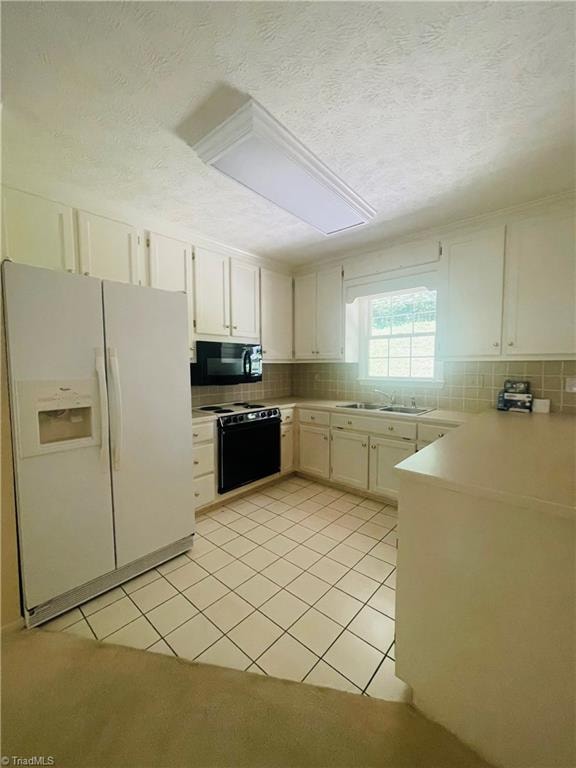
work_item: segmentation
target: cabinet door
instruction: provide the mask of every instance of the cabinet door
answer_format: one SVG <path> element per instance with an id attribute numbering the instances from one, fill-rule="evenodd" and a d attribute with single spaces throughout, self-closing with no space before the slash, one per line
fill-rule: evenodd
<path id="1" fill-rule="evenodd" d="M 139 234 L 137 229 L 127 224 L 82 211 L 78 211 L 80 271 L 84 274 L 117 282 L 139 284 L 138 265 Z"/>
<path id="2" fill-rule="evenodd" d="M 340 359 L 343 355 L 343 307 L 342 270 L 339 266 L 330 270 L 319 272 L 317 276 L 316 356 L 320 359 Z"/>
<path id="3" fill-rule="evenodd" d="M 526 219 L 509 226 L 506 266 L 504 350 L 506 354 L 576 354 L 576 341 L 574 319 L 574 294 L 576 271 L 574 220 L 570 214 L 556 214 L 552 216 Z"/>
<path id="4" fill-rule="evenodd" d="M 415 444 L 370 437 L 370 446 L 369 487 L 370 491 L 396 499 L 399 487 L 399 479 L 394 467 L 415 452 Z"/>
<path id="5" fill-rule="evenodd" d="M 230 337 L 230 317 L 229 306 L 230 302 L 229 277 L 229 258 L 216 252 L 201 248 L 196 248 L 194 260 L 195 269 L 194 274 L 194 286 L 196 321 L 196 334 Z"/>
<path id="6" fill-rule="evenodd" d="M 504 227 L 497 227 L 444 243 L 445 274 L 446 280 L 444 307 L 439 309 L 442 322 L 439 337 L 439 345 L 443 357 L 458 357 L 491 356 L 500 354 L 504 256 Z"/>
<path id="7" fill-rule="evenodd" d="M 294 463 L 294 455 L 293 426 L 282 426 L 281 431 L 281 472 L 284 473 L 293 469 Z"/>
<path id="8" fill-rule="evenodd" d="M 316 273 L 295 277 L 294 282 L 294 346 L 296 359 L 316 359 L 316 304 Z"/>
<path id="9" fill-rule="evenodd" d="M 331 435 L 331 479 L 357 488 L 366 489 L 368 485 L 368 436 L 352 432 L 332 430 Z"/>
<path id="10" fill-rule="evenodd" d="M 305 425 L 300 425 L 299 452 L 299 467 L 302 471 L 328 478 L 329 474 L 329 456 L 330 452 L 329 437 L 329 428 L 313 427 Z"/>
<path id="11" fill-rule="evenodd" d="M 231 334 L 236 337 L 256 339 L 260 339 L 260 306 L 259 283 L 259 267 L 232 258 L 230 266 L 231 326 Z"/>
<path id="12" fill-rule="evenodd" d="M 46 268 L 76 272 L 76 260 L 74 244 L 73 214 L 72 209 L 59 203 L 15 190 L 3 188 L 3 221 L 4 255 L 12 261 Z"/>
<path id="13" fill-rule="evenodd" d="M 261 269 L 261 316 L 263 357 L 264 361 L 281 360 L 292 360 L 293 338 L 292 328 L 293 324 L 293 301 L 292 276 Z"/>
<path id="14" fill-rule="evenodd" d="M 149 259 L 150 281 L 151 287 L 165 290 L 185 293 L 188 301 L 188 334 L 190 350 L 194 348 L 193 340 L 194 332 L 193 324 L 194 318 L 192 269 L 192 248 L 190 244 L 151 232 L 149 240 Z"/>

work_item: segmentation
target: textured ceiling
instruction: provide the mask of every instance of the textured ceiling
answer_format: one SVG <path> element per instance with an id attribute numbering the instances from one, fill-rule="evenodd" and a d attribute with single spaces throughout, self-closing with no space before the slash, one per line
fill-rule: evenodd
<path id="1" fill-rule="evenodd" d="M 573 187 L 574 95 L 574 5 L 570 3 L 529 3 L 193 2 L 6 2 L 2 4 L 3 170 L 5 183 L 42 194 L 58 189 L 88 188 L 111 204 L 146 211 L 239 248 L 297 263 L 335 253 L 363 249 L 390 237 L 559 192 Z M 182 138 L 199 128 L 203 105 L 231 89 L 253 96 L 379 212 L 370 225 L 351 233 L 326 237 L 204 165 Z"/>

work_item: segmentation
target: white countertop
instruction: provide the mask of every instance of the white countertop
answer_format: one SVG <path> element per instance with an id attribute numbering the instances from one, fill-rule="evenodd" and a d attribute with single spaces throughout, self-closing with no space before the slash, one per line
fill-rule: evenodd
<path id="1" fill-rule="evenodd" d="M 576 474 L 576 417 L 558 414 L 526 414 L 498 412 L 494 410 L 472 416 L 462 428 L 453 431 L 402 462 L 397 466 L 397 471 L 413 476 L 417 480 L 443 486 L 455 490 L 511 503 L 518 506 L 552 512 L 571 518 L 576 518 L 575 480 Z"/>
<path id="2" fill-rule="evenodd" d="M 303 408 L 309 408 L 354 414 L 360 416 L 373 416 L 412 421 L 460 425 L 467 421 L 471 418 L 471 414 L 462 412 L 446 410 L 432 410 L 420 415 L 395 413 L 376 410 L 348 409 L 339 407 L 351 402 L 350 400 L 337 401 L 321 399 L 312 399 L 292 396 L 267 400 L 260 402 L 266 409 L 275 407 L 284 408 L 296 407 Z M 193 408 L 192 418 L 195 424 L 211 422 L 218 418 L 218 414 L 201 412 Z"/>

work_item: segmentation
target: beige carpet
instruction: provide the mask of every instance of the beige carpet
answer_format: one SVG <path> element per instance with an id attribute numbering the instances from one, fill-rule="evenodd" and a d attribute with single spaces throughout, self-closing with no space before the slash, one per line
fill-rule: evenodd
<path id="1" fill-rule="evenodd" d="M 178 768 L 243 768 L 367 767 L 414 768 L 479 768 L 487 765 L 451 735 L 406 705 L 205 665 L 57 633 L 29 629 L 4 638 L 2 680 L 2 755 L 54 756 L 56 768 Z"/>

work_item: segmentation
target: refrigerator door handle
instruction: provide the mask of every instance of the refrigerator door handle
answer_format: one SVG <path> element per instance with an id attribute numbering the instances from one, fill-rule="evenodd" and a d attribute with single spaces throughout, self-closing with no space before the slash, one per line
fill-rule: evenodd
<path id="1" fill-rule="evenodd" d="M 120 376 L 120 373 L 117 352 L 114 348 L 108 347 L 108 354 L 113 392 L 114 408 L 113 429 L 112 452 L 112 464 L 114 470 L 119 470 L 121 458 L 123 442 L 123 415 Z"/>
<path id="2" fill-rule="evenodd" d="M 103 349 L 96 349 L 96 361 L 95 361 L 98 385 L 100 405 L 100 437 L 101 441 L 100 456 L 103 471 L 108 470 L 108 441 L 109 437 L 108 424 L 108 396 L 106 382 L 105 361 Z"/>

